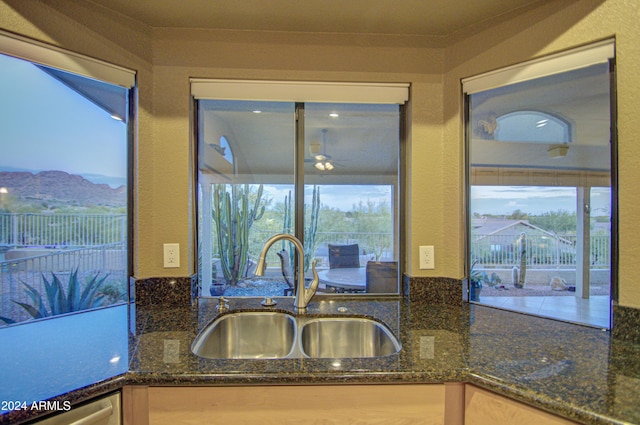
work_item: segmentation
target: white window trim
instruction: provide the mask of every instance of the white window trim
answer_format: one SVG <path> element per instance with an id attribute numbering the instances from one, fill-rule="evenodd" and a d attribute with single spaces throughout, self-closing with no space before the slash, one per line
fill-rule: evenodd
<path id="1" fill-rule="evenodd" d="M 0 30 L 0 53 L 61 70 L 120 86 L 129 89 L 135 85 L 135 71 L 53 46 Z"/>
<path id="2" fill-rule="evenodd" d="M 472 94 L 508 85 L 591 66 L 600 63 L 606 63 L 615 56 L 615 39 L 608 39 L 600 42 L 539 58 L 519 64 L 467 78 L 462 80 L 463 92 L 467 94 Z"/>
<path id="3" fill-rule="evenodd" d="M 229 100 L 270 101 L 320 103 L 356 103 L 379 104 L 403 104 L 409 99 L 409 83 L 356 83 L 322 82 L 280 81 L 256 80 L 228 80 L 191 78 L 191 93 L 196 99 Z"/>

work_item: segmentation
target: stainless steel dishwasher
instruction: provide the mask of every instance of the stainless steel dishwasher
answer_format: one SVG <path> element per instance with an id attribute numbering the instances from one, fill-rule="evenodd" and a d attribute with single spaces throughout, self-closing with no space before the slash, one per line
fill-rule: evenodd
<path id="1" fill-rule="evenodd" d="M 67 412 L 36 422 L 37 425 L 121 425 L 121 411 L 120 392 L 91 402 L 77 407 L 73 407 Z"/>

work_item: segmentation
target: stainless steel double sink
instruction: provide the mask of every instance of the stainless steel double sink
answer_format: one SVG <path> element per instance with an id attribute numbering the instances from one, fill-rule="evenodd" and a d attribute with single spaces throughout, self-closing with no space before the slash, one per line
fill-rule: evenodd
<path id="1" fill-rule="evenodd" d="M 192 352 L 198 356 L 209 359 L 273 359 L 296 358 L 368 358 L 392 355 L 400 351 L 401 345 L 390 329 L 384 324 L 373 319 L 349 316 L 296 316 L 284 312 L 266 311 L 238 311 L 221 315 L 203 329 L 195 339 L 191 347 Z"/>

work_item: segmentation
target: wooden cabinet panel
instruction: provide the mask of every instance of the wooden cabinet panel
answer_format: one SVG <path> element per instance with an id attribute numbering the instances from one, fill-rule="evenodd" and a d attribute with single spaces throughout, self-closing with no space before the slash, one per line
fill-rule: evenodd
<path id="1" fill-rule="evenodd" d="M 496 425 L 507 424 L 530 425 L 559 425 L 574 424 L 576 423 L 545 412 L 485 390 L 467 384 L 465 387 L 465 424 L 470 425 Z"/>
<path id="2" fill-rule="evenodd" d="M 148 390 L 148 386 L 125 386 L 122 391 L 122 411 L 123 425 L 148 425 L 149 421 Z"/>
<path id="3" fill-rule="evenodd" d="M 314 423 L 337 424 L 416 424 L 439 425 L 444 424 L 445 385 L 436 384 L 432 385 L 358 385 L 229 387 L 152 387 L 148 388 L 149 425 L 160 425 L 216 423 L 243 424 L 304 424 Z"/>

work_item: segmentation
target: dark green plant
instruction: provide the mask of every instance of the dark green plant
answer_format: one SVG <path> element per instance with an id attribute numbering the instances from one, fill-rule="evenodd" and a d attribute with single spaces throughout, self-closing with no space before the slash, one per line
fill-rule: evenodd
<path id="1" fill-rule="evenodd" d="M 109 305 L 117 303 L 125 300 L 127 296 L 127 290 L 126 286 L 120 281 L 113 282 L 105 282 L 101 287 L 99 293 L 105 296 L 103 300 L 102 305 Z"/>
<path id="2" fill-rule="evenodd" d="M 249 232 L 254 222 L 261 219 L 265 211 L 265 207 L 262 202 L 263 187 L 260 183 L 255 199 L 251 201 L 252 193 L 248 184 L 238 185 L 232 184 L 228 192 L 226 184 L 214 184 L 213 189 L 213 197 L 212 216 L 216 231 L 216 242 L 221 268 L 227 285 L 234 286 L 246 273 L 249 266 Z"/>
<path id="3" fill-rule="evenodd" d="M 483 271 L 478 270 L 475 268 L 478 262 L 474 261 L 470 269 L 470 275 L 469 279 L 471 284 L 471 286 L 478 288 L 482 288 L 482 283 L 485 281 L 486 275 Z"/>
<path id="4" fill-rule="evenodd" d="M 320 213 L 320 186 L 314 185 L 313 189 L 308 227 L 304 229 L 304 238 L 303 245 L 305 252 L 304 264 L 306 273 L 315 257 L 315 251 L 317 247 L 317 236 L 318 224 Z M 283 233 L 292 234 L 292 208 L 291 204 L 292 200 L 291 192 L 290 190 L 288 196 L 285 196 L 284 204 Z M 290 260 L 291 264 L 297 264 L 295 260 L 293 250 L 289 250 Z M 281 249 L 285 249 L 288 242 L 283 240 Z"/>
<path id="5" fill-rule="evenodd" d="M 315 257 L 315 251 L 317 247 L 317 234 L 319 217 L 320 207 L 320 188 L 316 185 L 314 185 L 313 190 L 309 222 L 309 226 L 305 229 L 304 236 L 304 241 L 303 245 L 305 249 L 305 256 L 304 260 L 305 268 L 305 272 L 308 270 Z"/>
<path id="6" fill-rule="evenodd" d="M 83 287 L 78 278 L 78 269 L 70 274 L 66 289 L 58 277 L 53 272 L 51 282 L 42 274 L 43 283 L 45 288 L 45 292 L 44 297 L 38 290 L 24 282 L 21 283 L 25 286 L 25 293 L 31 299 L 31 304 L 21 302 L 13 300 L 13 302 L 19 305 L 23 308 L 35 319 L 54 316 L 61 314 L 84 310 L 99 307 L 102 303 L 104 296 L 100 291 L 102 285 L 108 276 L 106 275 L 98 280 L 98 273 L 90 279 Z M 0 319 L 10 324 L 16 321 L 4 317 Z"/>
<path id="7" fill-rule="evenodd" d="M 523 288 L 526 282 L 527 260 L 527 242 L 526 233 L 522 232 L 519 239 L 520 260 L 519 281 L 515 286 L 518 288 Z"/>

